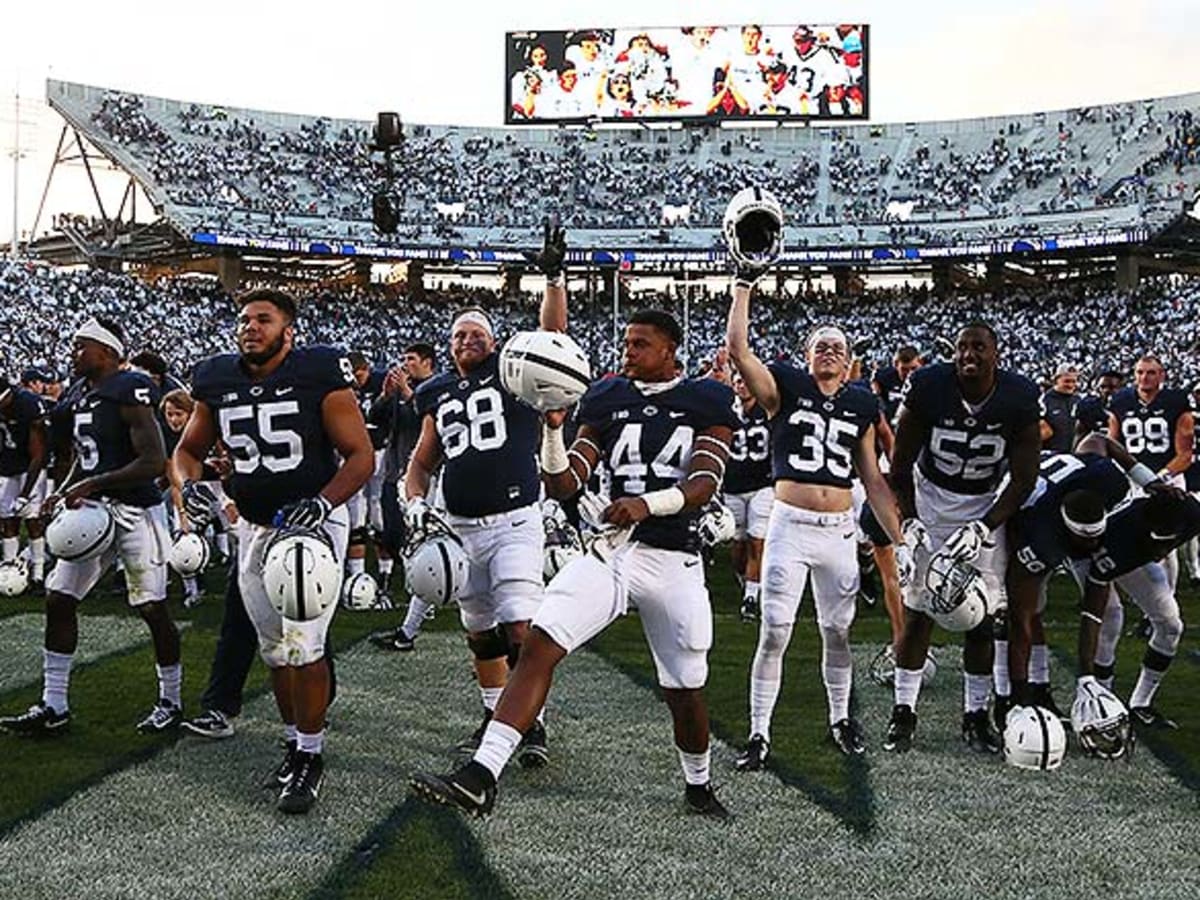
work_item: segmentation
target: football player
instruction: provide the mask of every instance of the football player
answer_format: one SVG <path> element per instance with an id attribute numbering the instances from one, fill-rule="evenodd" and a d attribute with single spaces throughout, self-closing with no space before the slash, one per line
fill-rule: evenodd
<path id="1" fill-rule="evenodd" d="M 1068 453 L 1074 447 L 1077 428 L 1075 418 L 1079 398 L 1077 392 L 1079 381 L 1079 371 L 1073 364 L 1065 363 L 1056 367 L 1051 388 L 1044 392 L 1041 397 L 1043 412 L 1040 428 L 1044 449 L 1059 453 Z"/>
<path id="2" fill-rule="evenodd" d="M 423 424 L 405 475 L 406 521 L 410 533 L 423 531 L 432 513 L 428 500 L 431 474 L 441 464 L 441 487 L 450 526 L 462 540 L 471 563 L 468 582 L 459 599 L 460 615 L 473 656 L 485 712 L 479 728 L 457 747 L 463 753 L 474 752 L 528 632 L 528 623 L 542 600 L 544 535 L 539 505 L 540 485 L 536 458 L 539 428 L 538 413 L 501 388 L 498 349 L 491 321 L 480 309 L 465 309 L 452 320 L 449 351 L 455 369 L 424 381 L 416 391 L 415 404 Z M 566 331 L 565 236 L 561 228 L 549 221 L 545 226 L 543 248 L 534 261 L 548 278 L 539 317 L 542 330 Z M 541 720 L 531 726 L 521 752 L 521 764 L 535 768 L 549 760 L 544 726 Z"/>
<path id="3" fill-rule="evenodd" d="M 296 306 L 291 296 L 271 288 L 250 291 L 238 297 L 237 353 L 217 355 L 196 365 L 191 388 L 196 404 L 173 457 L 172 475 L 178 482 L 188 518 L 195 529 L 203 529 L 215 498 L 199 481 L 207 453 L 219 439 L 228 449 L 234 465 L 228 482 L 238 507 L 237 573 L 239 590 L 258 637 L 260 655 L 269 668 L 276 701 L 284 726 L 286 753 L 276 772 L 279 811 L 304 814 L 314 805 L 323 782 L 325 714 L 330 692 L 329 666 L 325 658 L 326 634 L 338 603 L 331 603 L 318 617 L 305 621 L 286 620 L 275 610 L 264 588 L 263 569 L 268 545 L 282 527 L 324 532 L 342 566 L 348 544 L 349 518 L 344 503 L 361 488 L 374 470 L 374 454 L 353 389 L 355 377 L 343 352 L 326 346 L 294 347 Z"/>
<path id="4" fill-rule="evenodd" d="M 1151 621 L 1152 629 L 1136 683 L 1128 702 L 1134 723 L 1150 728 L 1173 728 L 1177 725 L 1153 707 L 1153 698 L 1177 650 L 1183 631 L 1178 604 L 1161 560 L 1181 544 L 1200 533 L 1200 501 L 1171 489 L 1138 499 L 1111 515 L 1101 546 L 1087 559 L 1073 567 L 1083 590 L 1082 616 L 1079 643 L 1079 682 L 1081 689 L 1092 679 L 1111 689 L 1112 659 L 1115 637 L 1104 647 L 1106 634 L 1112 634 L 1106 623 L 1114 608 L 1120 608 L 1114 585 L 1129 595 Z M 1111 664 L 1101 667 L 1095 660 L 1105 651 Z"/>
<path id="5" fill-rule="evenodd" d="M 851 478 L 857 473 L 887 535 L 896 543 L 902 585 L 912 574 L 912 557 L 902 541 L 896 500 L 877 466 L 875 425 L 879 417 L 879 401 L 867 388 L 846 384 L 850 365 L 850 344 L 843 330 L 829 325 L 815 329 L 806 341 L 807 370 L 779 360 L 765 365 L 749 347 L 749 299 L 757 271 L 738 272 L 728 319 L 727 338 L 731 359 L 771 422 L 771 453 L 775 500 L 765 540 L 761 625 L 750 677 L 750 738 L 748 748 L 736 762 L 740 770 L 760 770 L 768 759 L 771 719 L 781 686 L 783 659 L 810 574 L 822 643 L 822 675 L 827 695 L 830 738 L 843 754 L 861 754 L 866 749 L 860 725 L 850 717 L 852 658 L 849 638 L 859 583 Z"/>
<path id="6" fill-rule="evenodd" d="M 382 475 L 388 431 L 366 419 L 376 400 L 382 394 L 386 371 L 372 367 L 364 354 L 353 350 L 348 355 L 354 375 L 356 391 L 375 453 L 375 469 L 366 486 L 347 504 L 351 519 L 351 529 L 346 569 L 350 575 L 365 571 L 367 545 L 372 533 L 379 535 L 383 530 L 381 496 Z M 390 553 L 382 542 L 375 541 L 381 582 L 389 580 L 393 565 Z"/>
<path id="7" fill-rule="evenodd" d="M 41 398 L 32 391 L 0 381 L 0 532 L 3 562 L 15 561 L 18 557 L 21 525 L 23 521 L 29 534 L 30 583 L 36 590 L 43 581 L 45 557 L 44 525 L 41 519 L 41 499 L 38 495 L 39 484 L 44 487 L 43 475 L 48 457 L 48 440 L 45 422 L 45 409 Z"/>
<path id="8" fill-rule="evenodd" d="M 728 815 L 711 788 L 708 715 L 704 694 L 713 623 L 695 525 L 700 511 L 720 486 L 735 420 L 732 390 L 712 378 L 688 380 L 676 374 L 676 353 L 684 337 L 676 320 L 661 311 L 640 311 L 631 317 L 625 333 L 624 376 L 597 381 L 579 403 L 579 431 L 568 452 L 561 431 L 565 413 L 547 413 L 540 462 L 551 498 L 579 495 L 601 461 L 611 474 L 612 501 L 596 503 L 597 523 L 605 528 L 589 552 L 573 560 L 551 581 L 513 672 L 471 762 L 449 775 L 414 774 L 412 787 L 423 798 L 481 815 L 493 808 L 497 780 L 545 701 L 555 667 L 573 650 L 587 643 L 631 607 L 636 607 L 655 662 L 659 683 L 673 719 L 675 741 L 684 774 L 686 806 L 693 812 L 722 819 Z"/>
<path id="9" fill-rule="evenodd" d="M 1165 369 L 1160 360 L 1151 353 L 1137 360 L 1134 370 L 1134 386 L 1123 389 L 1112 396 L 1109 403 L 1108 436 L 1122 444 L 1137 461 L 1142 463 L 1177 487 L 1184 488 L 1184 474 L 1192 462 L 1194 437 L 1193 401 L 1189 393 L 1179 388 L 1164 387 Z M 1178 573 L 1177 555 L 1173 553 L 1164 561 L 1173 593 Z"/>
<path id="10" fill-rule="evenodd" d="M 743 579 L 743 596 L 739 613 L 743 621 L 752 622 L 758 619 L 761 562 L 768 521 L 773 503 L 769 433 L 767 414 L 751 393 L 741 375 L 735 373 L 732 378 L 732 386 L 738 400 L 737 410 L 739 425 L 734 434 L 723 485 L 724 503 L 734 514 L 736 530 L 733 546 L 733 562 L 736 573 Z"/>
<path id="11" fill-rule="evenodd" d="M 156 418 L 157 388 L 146 375 L 121 368 L 126 355 L 123 331 L 112 321 L 93 316 L 74 333 L 73 370 L 79 381 L 63 398 L 59 419 L 74 444 L 56 447 L 60 478 L 57 493 L 46 500 L 50 515 L 59 504 L 76 508 L 86 499 L 106 503 L 117 529 L 111 546 L 99 556 L 85 560 L 58 560 L 47 581 L 43 698 L 22 715 L 0 718 L 0 730 L 33 735 L 61 733 L 70 725 L 68 690 L 71 666 L 78 639 L 77 607 L 117 558 L 123 562 L 129 601 L 149 627 L 156 656 L 159 699 L 150 713 L 136 726 L 141 733 L 160 733 L 176 726 L 181 721 L 181 674 L 179 634 L 167 611 L 167 551 L 169 544 L 163 498 L 155 482 L 165 470 L 164 441 Z"/>
<path id="12" fill-rule="evenodd" d="M 1090 434 L 1098 432 L 1107 434 L 1109 426 L 1107 406 L 1110 398 L 1124 387 L 1124 375 L 1114 370 L 1106 370 L 1096 377 L 1094 384 L 1095 393 L 1080 397 L 1072 414 L 1075 420 L 1075 438 L 1076 444 Z"/>
<path id="13" fill-rule="evenodd" d="M 877 369 L 871 381 L 871 387 L 879 396 L 883 405 L 885 416 L 890 426 L 894 424 L 908 378 L 911 374 L 923 364 L 923 359 L 915 346 L 905 345 L 897 349 L 892 365 Z"/>
<path id="14" fill-rule="evenodd" d="M 991 613 L 1004 604 L 1005 522 L 1016 513 L 1036 483 L 1040 446 L 1038 389 L 1030 380 L 998 367 L 999 352 L 995 331 L 984 322 L 971 322 L 958 332 L 953 362 L 923 366 L 911 375 L 899 412 L 891 478 L 904 520 L 905 542 L 915 551 L 917 575 L 905 592 L 905 628 L 897 653 L 893 709 L 884 742 L 884 750 L 902 752 L 911 748 L 917 721 L 915 710 L 934 621 L 927 612 L 932 589 L 939 583 L 926 577 L 948 565 L 972 564 L 983 574 Z M 964 693 L 963 740 L 975 751 L 999 753 L 1000 741 L 987 717 L 994 650 L 991 617 L 964 634 Z M 1007 468 L 1010 480 L 998 496 L 995 492 Z"/>

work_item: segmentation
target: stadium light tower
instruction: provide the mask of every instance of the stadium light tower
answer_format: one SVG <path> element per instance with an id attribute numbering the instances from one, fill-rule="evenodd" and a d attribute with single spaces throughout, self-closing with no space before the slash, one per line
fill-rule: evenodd
<path id="1" fill-rule="evenodd" d="M 380 152 L 384 154 L 384 189 L 374 193 L 372 197 L 372 218 L 375 228 L 382 234 L 392 234 L 396 232 L 399 222 L 399 205 L 396 193 L 392 153 L 402 146 L 404 139 L 403 128 L 400 116 L 394 112 L 379 112 L 377 116 L 377 121 L 369 149 L 373 152 Z"/>

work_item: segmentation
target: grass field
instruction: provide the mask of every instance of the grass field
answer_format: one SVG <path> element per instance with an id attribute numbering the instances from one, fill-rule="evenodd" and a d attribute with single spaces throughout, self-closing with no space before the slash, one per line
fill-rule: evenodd
<path id="1" fill-rule="evenodd" d="M 72 682 L 72 728 L 61 740 L 31 741 L 0 735 L 0 897 L 524 897 L 945 896 L 1200 896 L 1200 641 L 1187 634 L 1157 704 L 1181 724 L 1179 731 L 1147 735 L 1131 764 L 1100 764 L 1071 751 L 1059 773 L 1025 773 L 965 753 L 956 735 L 961 696 L 955 651 L 947 647 L 936 683 L 922 697 L 917 750 L 904 758 L 878 750 L 892 697 L 866 677 L 867 661 L 889 633 L 880 609 L 863 609 L 856 625 L 856 708 L 868 731 L 868 756 L 847 762 L 826 741 L 818 642 L 807 602 L 789 652 L 773 732 L 773 772 L 738 776 L 731 763 L 746 735 L 748 670 L 757 632 L 737 620 L 734 584 L 726 565 L 710 572 L 717 626 L 709 686 L 717 789 L 737 818 L 727 826 L 686 817 L 666 709 L 656 698 L 651 664 L 635 616 L 622 621 L 562 667 L 547 711 L 554 760 L 545 771 L 507 773 L 494 816 L 479 823 L 409 801 L 405 782 L 412 770 L 452 766 L 448 748 L 477 722 L 477 698 L 453 610 L 440 612 L 411 654 L 378 653 L 363 640 L 370 631 L 395 623 L 398 613 L 339 613 L 333 624 L 341 693 L 331 712 L 326 789 L 316 810 L 306 818 L 284 820 L 258 785 L 277 759 L 278 727 L 263 668 L 256 664 L 236 738 L 218 744 L 183 736 L 145 738 L 132 729 L 154 700 L 153 658 L 144 628 L 116 596 L 104 592 L 83 604 L 80 653 Z M 18 711 L 37 698 L 40 682 L 40 603 L 23 599 L 5 602 L 0 623 L 0 710 Z M 171 605 L 184 630 L 185 705 L 195 713 L 215 644 L 222 600 L 215 590 L 194 611 Z M 1060 705 L 1069 703 L 1076 619 L 1071 589 L 1057 581 L 1048 616 Z M 1125 695 L 1134 680 L 1142 644 L 1129 637 L 1122 643 L 1117 687 Z M 1184 621 L 1198 613 L 1196 591 L 1183 590 Z"/>

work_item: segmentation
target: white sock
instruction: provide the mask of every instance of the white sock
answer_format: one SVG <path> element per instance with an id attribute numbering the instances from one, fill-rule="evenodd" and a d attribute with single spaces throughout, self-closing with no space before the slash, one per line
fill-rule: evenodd
<path id="1" fill-rule="evenodd" d="M 378 567 L 380 575 L 383 576 L 389 575 L 393 572 L 394 562 L 391 558 L 380 558 L 378 561 Z"/>
<path id="2" fill-rule="evenodd" d="M 45 554 L 45 540 L 43 536 L 38 538 L 31 538 L 29 542 L 29 558 L 33 577 L 38 580 L 41 580 L 44 574 Z"/>
<path id="3" fill-rule="evenodd" d="M 964 672 L 964 712 L 975 712 L 981 710 L 986 710 L 991 689 L 991 676 L 985 675 L 978 675 Z"/>
<path id="4" fill-rule="evenodd" d="M 167 666 L 155 665 L 159 684 L 159 696 L 169 701 L 177 707 L 181 706 L 182 665 L 178 663 Z"/>
<path id="5" fill-rule="evenodd" d="M 215 542 L 218 552 L 222 556 L 227 556 L 229 553 L 229 536 L 228 532 L 221 531 L 215 535 Z"/>
<path id="6" fill-rule="evenodd" d="M 1161 671 L 1150 669 L 1143 665 L 1140 669 L 1139 675 L 1129 701 L 1129 707 L 1149 707 L 1165 673 Z"/>
<path id="7" fill-rule="evenodd" d="M 480 689 L 483 705 L 488 710 L 494 710 L 497 703 L 503 691 L 503 687 L 485 687 L 481 686 Z"/>
<path id="8" fill-rule="evenodd" d="M 410 637 L 414 637 L 419 634 L 427 613 L 433 605 L 414 597 L 410 599 L 403 626 L 403 631 Z"/>
<path id="9" fill-rule="evenodd" d="M 19 537 L 4 537 L 0 543 L 2 549 L 0 552 L 3 561 L 7 562 L 15 559 L 19 551 Z"/>
<path id="10" fill-rule="evenodd" d="M 298 731 L 296 725 L 294 724 L 285 723 L 284 727 L 285 737 L 285 741 L 289 743 L 296 743 L 298 740 Z"/>
<path id="11" fill-rule="evenodd" d="M 849 706 L 852 683 L 852 667 L 844 667 L 824 666 L 822 672 L 826 690 L 828 705 L 829 721 L 831 725 L 849 717 Z"/>
<path id="12" fill-rule="evenodd" d="M 501 773 L 522 739 L 522 734 L 510 725 L 493 719 L 486 727 L 479 747 L 472 759 L 489 770 L 495 779 L 499 780 Z"/>
<path id="13" fill-rule="evenodd" d="M 685 780 L 688 785 L 704 785 L 710 782 L 710 750 L 706 749 L 703 753 L 689 753 L 677 747 L 679 757 Z"/>
<path id="14" fill-rule="evenodd" d="M 1008 665 L 1008 654 L 1009 644 L 1008 640 L 995 639 L 994 645 L 993 680 L 997 696 L 1007 697 L 1011 695 L 1011 684 Z"/>
<path id="15" fill-rule="evenodd" d="M 922 685 L 923 675 L 923 669 L 906 669 L 896 666 L 894 673 L 894 704 L 907 706 L 915 712 L 917 702 Z"/>
<path id="16" fill-rule="evenodd" d="M 198 583 L 194 576 L 186 576 L 182 579 L 185 592 L 186 595 L 191 596 L 199 593 Z"/>
<path id="17" fill-rule="evenodd" d="M 313 754 L 318 754 L 322 753 L 323 747 L 323 741 L 325 732 L 323 728 L 322 730 L 311 734 L 297 731 L 297 750 L 303 752 Z"/>
<path id="18" fill-rule="evenodd" d="M 762 735 L 764 739 L 770 742 L 770 729 L 773 712 L 781 687 L 781 680 L 772 680 L 752 678 L 750 690 L 750 733 Z"/>
<path id="19" fill-rule="evenodd" d="M 757 600 L 759 591 L 759 582 L 747 580 L 744 585 L 743 597 L 744 601 L 752 601 Z"/>
<path id="20" fill-rule="evenodd" d="M 359 574 L 365 571 L 365 565 L 366 561 L 364 557 L 360 557 L 356 558 L 348 558 L 346 562 L 348 573 L 351 575 Z"/>
<path id="21" fill-rule="evenodd" d="M 1050 674 L 1048 650 L 1046 644 L 1032 644 L 1029 662 L 1029 682 L 1036 684 L 1050 684 Z"/>
<path id="22" fill-rule="evenodd" d="M 73 654 L 65 654 L 43 649 L 43 687 L 42 702 L 57 713 L 61 714 L 69 711 L 68 690 Z"/>

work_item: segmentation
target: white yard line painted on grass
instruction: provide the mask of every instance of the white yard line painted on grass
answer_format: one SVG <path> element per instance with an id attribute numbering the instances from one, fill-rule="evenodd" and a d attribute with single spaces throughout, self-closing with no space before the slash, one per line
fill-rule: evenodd
<path id="1" fill-rule="evenodd" d="M 44 638 L 45 618 L 42 613 L 10 616 L 0 620 L 0 692 L 6 692 L 23 686 L 40 684 L 42 675 L 42 650 Z M 79 645 L 74 661 L 75 666 L 88 663 L 100 657 L 139 645 L 150 643 L 150 635 L 146 625 L 134 614 L 127 616 L 82 616 L 79 627 Z M 181 629 L 191 623 L 180 623 Z"/>
<path id="2" fill-rule="evenodd" d="M 1146 753 L 1129 765 L 1100 765 L 1072 755 L 1059 773 L 1023 773 L 966 755 L 958 746 L 958 678 L 948 664 L 920 707 L 919 749 L 905 757 L 885 757 L 877 748 L 891 701 L 889 692 L 864 683 L 859 700 L 871 739 L 878 827 L 875 836 L 858 839 L 838 820 L 768 774 L 736 776 L 731 747 L 716 745 L 714 762 L 720 795 L 739 818 L 728 825 L 688 817 L 682 810 L 682 782 L 665 707 L 598 657 L 584 653 L 567 661 L 558 675 L 549 718 L 553 762 L 546 771 L 512 771 L 505 777 L 495 816 L 471 825 L 490 864 L 519 897 L 641 897 L 822 896 L 997 897 L 1200 896 L 1195 798 Z M 231 742 L 182 741 L 146 763 L 114 775 L 13 833 L 0 848 L 0 896 L 61 896 L 85 889 L 89 897 L 151 896 L 160 898 L 304 896 L 401 800 L 412 769 L 448 767 L 446 749 L 474 726 L 476 697 L 460 636 L 429 633 L 411 655 L 380 654 L 362 646 L 340 660 L 341 696 L 332 713 L 326 790 L 309 818 L 282 818 L 258 784 L 278 757 L 272 700 L 262 696 L 251 704 Z M 870 653 L 857 654 L 862 675 Z"/>

